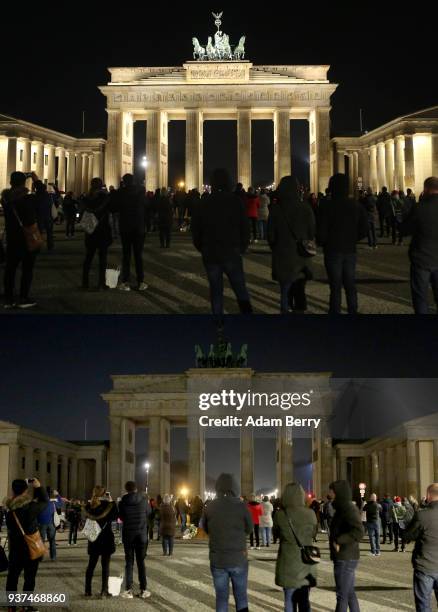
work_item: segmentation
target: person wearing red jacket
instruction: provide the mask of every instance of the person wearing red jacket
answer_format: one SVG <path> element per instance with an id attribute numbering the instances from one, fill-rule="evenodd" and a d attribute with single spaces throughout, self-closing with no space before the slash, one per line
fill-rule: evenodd
<path id="1" fill-rule="evenodd" d="M 250 535 L 250 548 L 254 550 L 254 537 L 255 535 L 256 549 L 258 550 L 260 549 L 259 530 L 260 518 L 263 514 L 263 510 L 261 505 L 256 499 L 254 495 L 250 495 L 249 501 L 247 505 L 252 519 L 254 528 L 252 533 Z"/>
<path id="2" fill-rule="evenodd" d="M 252 242 L 257 242 L 257 234 L 258 212 L 260 205 L 259 197 L 252 187 L 249 187 L 245 200 L 246 210 L 247 216 L 250 220 L 252 235 Z"/>

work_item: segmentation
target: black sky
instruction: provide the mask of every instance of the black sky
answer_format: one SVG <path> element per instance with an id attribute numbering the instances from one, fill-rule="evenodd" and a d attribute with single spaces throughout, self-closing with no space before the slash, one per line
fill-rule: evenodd
<path id="1" fill-rule="evenodd" d="M 180 65 L 192 56 L 191 38 L 195 35 L 202 40 L 215 30 L 211 10 L 224 10 L 222 29 L 236 42 L 243 33 L 247 36 L 247 57 L 255 64 L 331 64 L 330 79 L 340 85 L 333 98 L 332 127 L 335 134 L 355 132 L 359 129 L 359 108 L 364 109 L 365 127 L 371 129 L 395 117 L 438 103 L 438 86 L 435 76 L 437 58 L 435 28 L 437 10 L 432 3 L 419 1 L 411 10 L 412 22 L 407 21 L 407 14 L 397 2 L 266 3 L 222 2 L 217 6 L 200 3 L 181 4 L 133 2 L 128 0 L 115 7 L 103 1 L 86 2 L 79 0 L 74 4 L 44 1 L 35 10 L 18 12 L 17 5 L 9 2 L 2 10 L 2 35 L 0 111 L 72 134 L 79 134 L 82 123 L 82 110 L 86 110 L 86 126 L 89 134 L 106 135 L 105 101 L 96 87 L 108 81 L 107 66 L 166 66 Z M 226 129 L 219 125 L 210 130 L 206 145 L 206 170 L 216 163 L 215 155 L 226 162 L 235 158 L 234 126 Z M 267 126 L 258 128 L 260 133 L 254 152 L 254 180 L 263 180 L 267 173 L 265 152 L 271 149 L 271 131 Z M 174 181 L 183 171 L 183 133 L 177 129 L 170 142 L 171 174 Z M 297 127 L 295 138 L 296 152 L 295 169 L 302 173 L 305 160 L 305 138 Z"/>

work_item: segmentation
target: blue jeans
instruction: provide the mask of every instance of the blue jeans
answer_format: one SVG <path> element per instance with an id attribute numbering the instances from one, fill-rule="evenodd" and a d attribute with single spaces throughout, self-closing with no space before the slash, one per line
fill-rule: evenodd
<path id="1" fill-rule="evenodd" d="M 371 247 L 375 247 L 377 244 L 376 233 L 375 222 L 372 220 L 368 220 L 368 245 Z"/>
<path id="2" fill-rule="evenodd" d="M 268 221 L 259 219 L 258 222 L 259 239 L 263 240 L 266 239 L 267 235 L 267 222 Z"/>
<path id="3" fill-rule="evenodd" d="M 438 604 L 438 572 L 427 574 L 416 569 L 413 576 L 415 604 L 417 612 L 432 612 L 431 599 L 432 592 L 433 590 Z"/>
<path id="4" fill-rule="evenodd" d="M 342 292 L 343 287 L 345 291 L 348 311 L 349 314 L 357 314 L 358 308 L 358 304 L 356 284 L 356 254 L 329 253 L 325 255 L 325 265 L 330 286 L 330 301 L 329 314 L 341 314 Z"/>
<path id="5" fill-rule="evenodd" d="M 173 553 L 174 541 L 174 537 L 172 536 L 167 536 L 163 535 L 162 538 L 162 545 L 163 553 L 168 555 L 172 555 Z"/>
<path id="6" fill-rule="evenodd" d="M 269 545 L 271 540 L 271 527 L 263 527 L 261 528 L 262 542 L 264 546 Z"/>
<path id="7" fill-rule="evenodd" d="M 355 592 L 355 571 L 358 564 L 358 560 L 336 560 L 334 563 L 334 575 L 336 587 L 336 597 L 337 603 L 335 612 L 360 612 L 359 604 Z"/>
<path id="8" fill-rule="evenodd" d="M 373 554 L 380 553 L 380 524 L 377 522 L 367 522 L 367 530 L 368 532 L 371 551 Z"/>
<path id="9" fill-rule="evenodd" d="M 244 609 L 248 607 L 247 589 L 248 573 L 248 563 L 240 567 L 221 568 L 211 566 L 211 570 L 216 596 L 216 612 L 228 612 L 229 586 L 229 581 L 231 580 L 236 607 L 236 611 Z"/>
<path id="10" fill-rule="evenodd" d="M 180 515 L 181 519 L 181 533 L 182 533 L 186 530 L 187 524 L 187 516 L 185 513 L 181 513 Z"/>
<path id="11" fill-rule="evenodd" d="M 284 588 L 284 612 L 296 612 L 297 610 L 300 612 L 310 612 L 311 610 L 309 598 L 310 591 L 310 587 L 302 587 L 300 588 Z"/>
<path id="12" fill-rule="evenodd" d="M 438 311 L 438 270 L 426 270 L 412 264 L 410 274 L 411 291 L 414 310 L 416 314 L 430 314 L 428 304 L 428 296 L 429 284 L 431 285 L 433 292 L 435 303 Z"/>
<path id="13" fill-rule="evenodd" d="M 245 278 L 242 261 L 242 257 L 237 254 L 234 258 L 222 264 L 215 264 L 204 262 L 204 264 L 207 274 L 210 287 L 210 295 L 212 311 L 214 315 L 223 315 L 223 275 L 226 274 L 238 301 L 240 312 L 243 314 L 248 314 L 252 312 L 249 295 L 246 287 Z"/>
<path id="14" fill-rule="evenodd" d="M 48 524 L 46 525 L 40 525 L 39 528 L 41 536 L 44 541 L 48 540 L 49 544 L 50 552 L 50 560 L 56 560 L 56 530 L 54 524 Z"/>

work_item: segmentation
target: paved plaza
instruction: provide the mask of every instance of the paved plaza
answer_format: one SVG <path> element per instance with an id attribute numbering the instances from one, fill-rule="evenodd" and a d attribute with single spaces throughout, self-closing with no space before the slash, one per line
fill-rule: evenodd
<path id="1" fill-rule="evenodd" d="M 63 611 L 120 610 L 122 604 L 124 610 L 140 611 L 145 609 L 163 612 L 206 612 L 214 609 L 214 595 L 208 561 L 208 547 L 206 541 L 191 541 L 176 540 L 174 558 L 162 557 L 161 542 L 150 542 L 147 561 L 148 588 L 153 594 L 146 602 L 136 598 L 128 601 L 117 598 L 103 601 L 96 597 L 89 600 L 82 596 L 87 558 L 85 540 L 80 540 L 77 547 L 68 547 L 62 534 L 58 534 L 58 560 L 54 563 L 45 560 L 40 566 L 37 582 L 37 592 L 68 592 L 69 606 L 48 609 Z M 357 592 L 362 612 L 410 611 L 414 609 L 411 582 L 412 575 L 409 552 L 397 553 L 390 551 L 391 546 L 385 544 L 380 558 L 370 557 L 367 542 L 361 544 L 362 556 L 356 577 Z M 278 547 L 274 545 L 267 549 L 249 551 L 250 564 L 248 590 L 249 594 L 249 609 L 253 612 L 273 612 L 282 610 L 282 590 L 274 584 L 276 552 Z M 335 597 L 332 565 L 329 561 L 327 540 L 317 542 L 322 550 L 323 561 L 318 568 L 318 587 L 312 590 L 311 600 L 313 612 L 329 612 L 335 610 Z M 118 546 L 117 551 L 112 558 L 110 575 L 117 576 L 123 575 L 124 560 L 122 546 Z M 94 591 L 98 594 L 100 587 L 100 571 L 98 566 L 94 580 Z M 3 574 L 0 578 L 0 589 L 4 588 L 5 578 Z M 230 610 L 234 610 L 234 605 L 230 605 Z"/>
<path id="2" fill-rule="evenodd" d="M 66 239 L 61 228 L 56 227 L 55 251 L 49 254 L 45 248 L 40 254 L 36 264 L 32 294 L 38 303 L 38 307 L 29 311 L 34 313 L 77 314 L 208 314 L 210 310 L 208 284 L 200 256 L 193 246 L 190 234 L 174 232 L 170 250 L 159 248 L 158 234 L 154 233 L 146 237 L 144 250 L 145 280 L 150 289 L 140 294 L 136 291 L 125 293 L 115 290 L 102 293 L 96 290 L 80 291 L 82 261 L 84 256 L 83 234 L 79 230 L 73 239 Z M 409 264 L 406 246 L 394 246 L 385 238 L 374 252 L 365 243 L 358 246 L 358 275 L 359 307 L 362 314 L 412 314 L 409 281 Z M 247 281 L 255 312 L 261 314 L 277 314 L 279 310 L 279 285 L 271 280 L 271 260 L 269 248 L 265 241 L 251 246 L 244 260 Z M 328 311 L 329 290 L 321 253 L 314 258 L 315 279 L 308 284 L 309 313 L 322 314 Z M 117 239 L 110 248 L 109 267 L 121 266 L 121 244 Z M 233 293 L 225 282 L 225 307 L 228 314 L 238 313 Z M 89 281 L 92 287 L 97 284 L 97 258 Z"/>

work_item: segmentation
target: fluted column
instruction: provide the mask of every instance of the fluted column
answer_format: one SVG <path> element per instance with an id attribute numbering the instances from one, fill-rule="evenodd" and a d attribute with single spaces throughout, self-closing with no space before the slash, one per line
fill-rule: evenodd
<path id="1" fill-rule="evenodd" d="M 370 186 L 370 152 L 368 148 L 363 148 L 359 154 L 359 168 L 358 172 L 362 180 L 362 188 L 367 190 Z"/>
<path id="2" fill-rule="evenodd" d="M 379 463 L 379 489 L 375 492 L 380 496 L 384 495 L 386 492 L 387 479 L 386 481 L 387 473 L 387 467 L 385 461 L 385 451 L 383 450 L 378 451 Z"/>
<path id="3" fill-rule="evenodd" d="M 351 153 L 348 153 L 349 163 L 349 171 L 348 175 L 349 183 L 349 195 L 352 196 L 354 192 L 354 160 L 353 153 L 349 152 Z"/>
<path id="4" fill-rule="evenodd" d="M 51 467 L 50 480 L 50 485 L 52 489 L 57 489 L 57 491 L 59 486 L 58 479 L 58 454 L 53 452 L 49 454 L 50 458 Z"/>
<path id="5" fill-rule="evenodd" d="M 110 416 L 110 440 L 109 463 L 109 488 L 113 495 L 117 496 L 121 493 L 123 484 L 122 481 L 122 467 L 124 463 L 124 458 L 122 455 L 122 418 Z"/>
<path id="6" fill-rule="evenodd" d="M 187 190 L 195 188 L 201 189 L 203 181 L 203 116 L 202 111 L 195 109 L 186 109 L 186 133 L 185 156 L 185 181 Z"/>
<path id="7" fill-rule="evenodd" d="M 204 429 L 194 422 L 189 425 L 188 430 L 188 476 L 190 496 L 200 495 L 203 499 L 205 495 L 205 442 Z"/>
<path id="8" fill-rule="evenodd" d="M 330 107 L 319 107 L 309 113 L 309 133 L 310 155 L 310 176 L 311 188 L 315 193 L 319 191 L 323 193 L 327 187 L 332 171 L 330 136 Z"/>
<path id="9" fill-rule="evenodd" d="M 159 494 L 163 495 L 170 492 L 170 424 L 168 420 L 160 417 L 151 417 L 149 420 L 149 429 L 148 460 L 150 464 L 148 491 L 149 497 L 155 497 Z M 200 494 L 197 492 L 193 494 L 191 490 L 190 495 Z"/>
<path id="10" fill-rule="evenodd" d="M 438 177 L 438 134 L 434 133 L 436 134 L 432 134 L 432 176 Z"/>
<path id="11" fill-rule="evenodd" d="M 354 151 L 352 155 L 353 161 L 353 190 L 352 194 L 354 195 L 356 193 L 358 186 L 358 152 Z"/>
<path id="12" fill-rule="evenodd" d="M 75 187 L 74 191 L 76 196 L 80 196 L 83 193 L 82 188 L 82 153 L 77 151 L 76 156 L 75 165 Z"/>
<path id="13" fill-rule="evenodd" d="M 83 155 L 82 153 L 82 175 L 81 188 L 81 192 L 85 193 L 89 190 L 90 186 L 88 180 L 88 155 L 84 153 Z"/>
<path id="14" fill-rule="evenodd" d="M 48 158 L 47 173 L 47 177 L 48 183 L 54 183 L 55 181 L 55 147 L 52 145 L 46 145 Z"/>
<path id="15" fill-rule="evenodd" d="M 76 171 L 75 164 L 76 166 L 75 153 L 69 149 L 68 153 L 67 166 L 67 179 L 66 190 L 68 191 L 75 192 L 75 187 Z"/>
<path id="16" fill-rule="evenodd" d="M 237 133 L 238 145 L 237 149 L 238 155 L 238 182 L 242 183 L 246 190 L 252 183 L 251 154 L 251 109 L 238 109 L 237 114 Z"/>
<path id="17" fill-rule="evenodd" d="M 395 189 L 400 190 L 405 190 L 404 170 L 404 152 L 405 140 L 403 135 L 397 135 L 395 139 L 394 158 L 395 187 Z"/>
<path id="18" fill-rule="evenodd" d="M 406 462 L 407 470 L 406 468 L 407 484 L 407 494 L 412 495 L 417 498 L 419 493 L 418 488 L 418 477 L 417 454 L 417 446 L 416 441 L 412 440 L 407 440 L 406 447 Z"/>
<path id="19" fill-rule="evenodd" d="M 415 175 L 414 158 L 413 135 L 405 135 L 405 147 L 404 151 L 405 163 L 405 185 L 406 189 L 411 188 L 409 189 L 415 190 Z M 421 194 L 416 194 L 417 198 Z"/>
<path id="20" fill-rule="evenodd" d="M 94 151 L 93 154 L 93 178 L 102 178 L 103 180 L 102 165 L 102 152 L 100 151 Z"/>
<path id="21" fill-rule="evenodd" d="M 47 484 L 47 452 L 44 450 L 40 450 L 38 456 L 39 464 L 39 468 L 38 472 L 39 478 L 43 487 L 48 485 Z"/>
<path id="22" fill-rule="evenodd" d="M 23 141 L 23 156 L 22 171 L 25 172 L 30 172 L 31 170 L 31 142 L 29 138 L 24 138 Z"/>
<path id="23" fill-rule="evenodd" d="M 107 140 L 105 160 L 105 182 L 108 187 L 113 186 L 118 188 L 122 174 L 122 147 L 123 139 L 122 135 L 123 125 L 123 118 L 122 111 L 107 109 L 108 117 L 107 136 Z"/>
<path id="24" fill-rule="evenodd" d="M 336 156 L 337 164 L 336 169 L 337 173 L 345 174 L 345 151 L 343 150 L 341 151 L 337 151 L 337 158 Z"/>
<path id="25" fill-rule="evenodd" d="M 274 181 L 277 186 L 282 178 L 291 174 L 291 142 L 290 119 L 290 109 L 281 109 L 274 111 Z M 249 150 L 251 154 L 251 137 L 249 143 Z"/>
<path id="26" fill-rule="evenodd" d="M 378 179 L 377 162 L 377 145 L 374 144 L 370 146 L 370 185 L 375 193 L 376 192 L 379 191 Z"/>
<path id="27" fill-rule="evenodd" d="M 9 185 L 10 176 L 17 168 L 17 138 L 13 137 L 8 138 L 7 163 L 6 176 L 7 184 Z"/>
<path id="28" fill-rule="evenodd" d="M 84 493 L 83 491 L 78 491 L 78 461 L 76 457 L 72 457 L 70 461 L 69 479 L 70 483 L 70 489 L 69 494 L 73 497 L 83 497 Z"/>
<path id="29" fill-rule="evenodd" d="M 371 452 L 371 486 L 372 492 L 377 492 L 379 489 L 379 461 L 377 452 Z"/>
<path id="30" fill-rule="evenodd" d="M 254 493 L 254 455 L 253 432 L 253 428 L 249 427 L 242 427 L 240 433 L 240 474 L 241 496 L 248 496 Z"/>
<path id="31" fill-rule="evenodd" d="M 281 427 L 277 429 L 276 448 L 277 466 L 276 473 L 276 485 L 279 492 L 281 494 L 288 483 L 293 482 L 294 467 L 293 464 L 293 442 L 292 427 Z"/>
<path id="32" fill-rule="evenodd" d="M 391 139 L 385 142 L 385 161 L 386 183 L 387 187 L 391 192 L 394 188 L 394 140 Z"/>
<path id="33" fill-rule="evenodd" d="M 432 175 L 432 133 L 417 133 L 413 135 L 414 157 L 415 179 L 415 192 L 417 196 L 423 191 L 424 181 Z"/>
<path id="34" fill-rule="evenodd" d="M 61 147 L 57 149 L 58 155 L 58 162 L 57 185 L 61 191 L 65 191 L 66 183 L 66 176 L 65 167 L 66 153 L 65 148 Z"/>
<path id="35" fill-rule="evenodd" d="M 59 487 L 60 485 L 60 491 L 61 495 L 68 497 L 71 493 L 68 486 L 68 457 L 63 454 L 60 458 L 61 464 L 61 477 Z"/>
<path id="36" fill-rule="evenodd" d="M 385 154 L 385 145 L 382 141 L 377 144 L 377 163 L 378 185 L 378 191 L 380 191 L 383 186 L 387 186 L 386 183 L 386 177 Z"/>
<path id="37" fill-rule="evenodd" d="M 436 438 L 433 443 L 434 449 L 434 482 L 438 483 L 438 441 Z"/>
<path id="38" fill-rule="evenodd" d="M 39 141 L 35 143 L 36 163 L 35 168 L 35 172 L 38 177 L 38 179 L 43 180 L 44 178 L 44 147 L 43 143 Z"/>
<path id="39" fill-rule="evenodd" d="M 8 487 L 12 481 L 20 477 L 20 449 L 18 444 L 13 443 L 9 442 L 9 465 L 4 467 L 8 470 L 7 477 L 9 481 Z"/>

